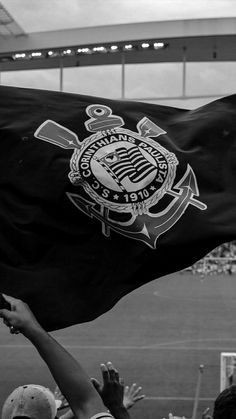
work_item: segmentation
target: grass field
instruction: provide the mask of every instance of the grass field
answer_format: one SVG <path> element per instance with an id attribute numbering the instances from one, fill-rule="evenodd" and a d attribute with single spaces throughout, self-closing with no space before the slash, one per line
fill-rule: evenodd
<path id="1" fill-rule="evenodd" d="M 92 322 L 52 333 L 86 368 L 90 375 L 100 378 L 99 363 L 112 360 L 127 384 L 136 383 L 142 385 L 146 399 L 140 402 L 130 411 L 133 418 L 142 419 L 160 419 L 168 416 L 168 412 L 191 417 L 199 365 L 205 365 L 202 381 L 198 415 L 207 406 L 212 407 L 215 396 L 219 393 L 220 377 L 220 355 L 222 351 L 236 352 L 236 276 L 216 275 L 203 277 L 189 273 L 171 275 L 153 282 L 137 290 L 122 300 L 113 310 Z M 48 386 L 53 389 L 55 385 L 46 367 L 28 341 L 19 335 L 10 335 L 6 326 L 0 326 L 0 357 L 1 379 L 0 404 L 16 386 L 28 383 L 35 383 Z"/>

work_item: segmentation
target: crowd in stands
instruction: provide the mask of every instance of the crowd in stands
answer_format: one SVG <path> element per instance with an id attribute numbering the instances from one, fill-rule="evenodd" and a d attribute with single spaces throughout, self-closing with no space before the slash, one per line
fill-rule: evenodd
<path id="1" fill-rule="evenodd" d="M 225 243 L 215 249 L 207 255 L 192 266 L 186 269 L 194 274 L 200 274 L 204 275 L 209 274 L 220 274 L 225 273 L 230 275 L 236 272 L 236 242 L 232 242 L 228 243 Z"/>

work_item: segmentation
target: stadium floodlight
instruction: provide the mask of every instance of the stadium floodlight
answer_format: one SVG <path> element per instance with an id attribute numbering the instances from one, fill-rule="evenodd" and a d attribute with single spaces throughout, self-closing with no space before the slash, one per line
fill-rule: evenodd
<path id="1" fill-rule="evenodd" d="M 17 53 L 13 55 L 13 59 L 25 59 L 26 58 L 26 54 L 24 53 Z"/>
<path id="2" fill-rule="evenodd" d="M 74 52 L 70 49 L 67 49 L 63 51 L 62 54 L 65 55 L 72 55 L 73 53 Z"/>
<path id="3" fill-rule="evenodd" d="M 153 45 L 154 49 L 159 49 L 163 48 L 165 44 L 162 42 L 155 42 Z"/>
<path id="4" fill-rule="evenodd" d="M 124 47 L 125 50 L 131 50 L 133 47 L 133 45 L 131 44 L 126 44 Z"/>
<path id="5" fill-rule="evenodd" d="M 33 52 L 30 54 L 31 58 L 41 58 L 42 56 L 42 52 Z"/>
<path id="6" fill-rule="evenodd" d="M 111 45 L 110 50 L 113 52 L 118 51 L 118 46 L 116 45 Z"/>
<path id="7" fill-rule="evenodd" d="M 91 50 L 87 47 L 82 47 L 84 48 L 79 48 L 77 49 L 77 53 L 80 54 L 80 53 L 83 54 L 90 54 L 91 52 Z"/>
<path id="8" fill-rule="evenodd" d="M 107 51 L 105 47 L 103 46 L 95 46 L 97 47 L 93 47 L 93 52 L 106 52 Z"/>
<path id="9" fill-rule="evenodd" d="M 110 52 L 127 51 L 140 50 L 140 48 L 147 49 L 151 47 L 157 50 L 168 46 L 168 44 L 163 42 L 146 41 L 142 42 L 140 39 L 139 44 L 136 41 L 134 45 L 130 43 L 117 45 L 115 44 L 105 45 L 107 46 L 101 45 L 94 45 L 78 47 L 71 48 L 69 47 L 62 50 L 58 48 L 54 50 L 48 50 L 28 52 L 15 53 L 9 58 L 15 60 L 26 59 L 45 58 L 49 58 L 61 56 L 71 56 L 77 54 L 107 53 Z"/>
<path id="10" fill-rule="evenodd" d="M 55 51 L 51 50 L 46 53 L 46 57 L 50 57 L 50 58 L 59 56 L 60 55 L 59 51 Z"/>

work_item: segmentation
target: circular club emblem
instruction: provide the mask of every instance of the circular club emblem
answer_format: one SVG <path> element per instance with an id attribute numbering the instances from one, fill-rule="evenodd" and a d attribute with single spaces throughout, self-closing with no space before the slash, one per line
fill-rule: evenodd
<path id="1" fill-rule="evenodd" d="M 168 188 L 169 190 L 173 183 L 178 162 L 174 154 L 169 152 L 163 147 L 155 141 L 149 138 L 144 138 L 138 134 L 123 128 L 116 128 L 111 131 L 103 131 L 91 136 L 82 142 L 81 148 L 74 151 L 71 161 L 71 170 L 69 177 L 72 183 L 82 185 L 85 191 L 98 203 L 114 211 L 121 212 L 145 213 L 149 207 L 155 205 L 163 196 Z"/>

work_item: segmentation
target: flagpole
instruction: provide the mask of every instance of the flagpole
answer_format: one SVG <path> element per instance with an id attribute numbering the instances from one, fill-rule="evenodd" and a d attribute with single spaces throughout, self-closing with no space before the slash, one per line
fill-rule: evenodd
<path id="1" fill-rule="evenodd" d="M 201 364 L 199 367 L 198 374 L 197 384 L 196 386 L 195 397 L 194 402 L 192 415 L 192 419 L 196 419 L 197 410 L 199 401 L 200 390 L 201 386 L 202 376 L 204 368 L 204 365 Z"/>

